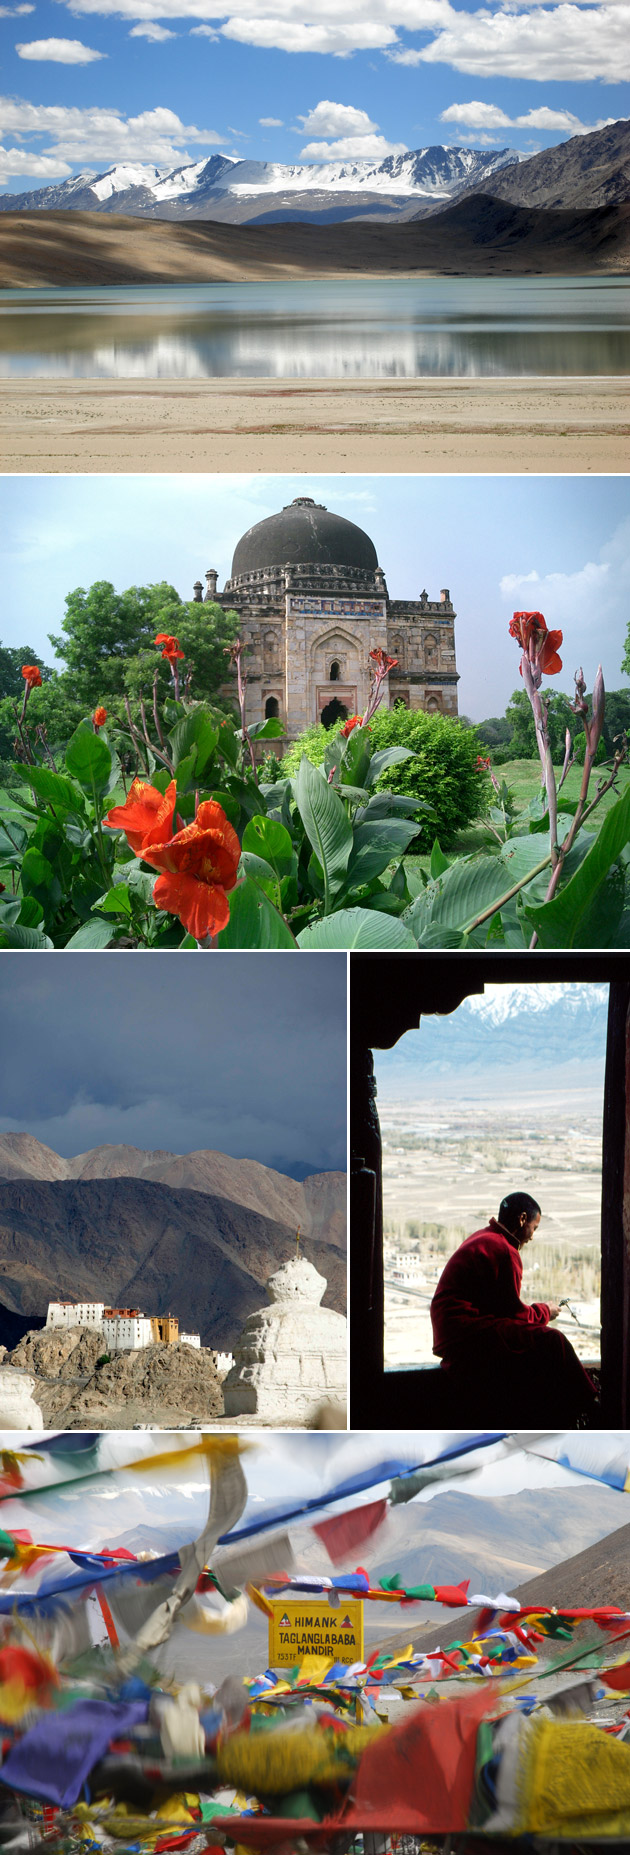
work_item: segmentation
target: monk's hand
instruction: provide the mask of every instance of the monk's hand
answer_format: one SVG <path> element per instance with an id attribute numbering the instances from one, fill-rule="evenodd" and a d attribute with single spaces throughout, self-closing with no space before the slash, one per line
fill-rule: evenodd
<path id="1" fill-rule="evenodd" d="M 548 1304 L 549 1310 L 549 1317 L 550 1321 L 556 1320 L 560 1312 L 560 1306 L 557 1304 L 551 1303 Z"/>

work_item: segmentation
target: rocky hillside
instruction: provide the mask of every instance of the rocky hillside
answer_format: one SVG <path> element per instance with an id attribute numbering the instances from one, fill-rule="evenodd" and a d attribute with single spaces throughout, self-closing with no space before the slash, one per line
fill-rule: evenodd
<path id="1" fill-rule="evenodd" d="M 138 1351 L 114 1355 L 109 1360 L 104 1353 L 102 1336 L 76 1328 L 67 1332 L 29 1333 L 2 1363 L 32 1374 L 35 1400 L 39 1404 L 47 1428 L 130 1428 L 136 1423 L 168 1427 L 220 1418 L 223 1413 L 223 1395 L 211 1351 L 180 1344 L 172 1346 L 156 1343 Z"/>
<path id="2" fill-rule="evenodd" d="M 630 200 L 630 121 L 618 121 L 594 133 L 577 136 L 493 175 L 474 189 L 517 205 L 548 210 L 574 208 L 580 209 L 606 206 Z"/>
<path id="3" fill-rule="evenodd" d="M 0 1184 L 0 1299 L 8 1309 L 23 1316 L 45 1315 L 49 1299 L 104 1300 L 117 1305 L 136 1305 L 149 1314 L 176 1312 L 184 1330 L 199 1331 L 203 1345 L 231 1349 L 247 1316 L 266 1303 L 265 1284 L 271 1273 L 295 1252 L 296 1208 L 303 1209 L 303 1252 L 327 1280 L 326 1304 L 341 1312 L 345 1310 L 346 1264 L 340 1241 L 345 1213 L 345 1175 L 322 1175 L 320 1183 L 306 1181 L 307 1189 L 281 1177 L 277 1215 L 255 1211 L 245 1203 L 199 1188 L 176 1189 L 156 1179 L 126 1176 L 74 1180 L 14 1178 Z M 289 1202 L 280 1203 L 285 1186 Z"/>

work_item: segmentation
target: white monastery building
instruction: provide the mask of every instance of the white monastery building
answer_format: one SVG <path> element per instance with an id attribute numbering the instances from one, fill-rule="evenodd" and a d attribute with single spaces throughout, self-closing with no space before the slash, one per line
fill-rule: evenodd
<path id="1" fill-rule="evenodd" d="M 180 1333 L 178 1318 L 171 1315 L 148 1317 L 138 1308 L 112 1308 L 103 1303 L 76 1303 L 59 1301 L 49 1303 L 46 1324 L 47 1329 L 79 1327 L 102 1332 L 104 1346 L 107 1351 L 137 1350 L 156 1342 L 175 1344 L 179 1342 L 201 1348 L 200 1334 Z"/>

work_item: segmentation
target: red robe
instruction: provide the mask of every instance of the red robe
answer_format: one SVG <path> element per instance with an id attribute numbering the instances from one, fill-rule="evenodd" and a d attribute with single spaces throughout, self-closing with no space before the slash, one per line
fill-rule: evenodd
<path id="1" fill-rule="evenodd" d="M 520 1297 L 523 1267 L 518 1249 L 492 1218 L 487 1227 L 467 1238 L 446 1264 L 431 1304 L 435 1355 L 440 1356 L 453 1397 L 454 1409 L 469 1422 L 483 1422 L 501 1428 L 539 1423 L 547 1427 L 576 1423 L 579 1417 L 594 1417 L 596 1390 L 565 1335 L 549 1328 L 550 1312 L 547 1303 L 524 1304 Z"/>

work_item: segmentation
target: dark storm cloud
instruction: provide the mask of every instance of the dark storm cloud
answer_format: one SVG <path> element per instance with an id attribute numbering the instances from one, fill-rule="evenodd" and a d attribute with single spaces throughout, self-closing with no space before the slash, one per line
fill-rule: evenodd
<path id="1" fill-rule="evenodd" d="M 206 1147 L 290 1169 L 301 1162 L 317 1168 L 346 1166 L 346 963 L 344 955 L 249 953 L 211 955 L 48 955 L 10 954 L 0 961 L 0 1009 L 2 1044 L 8 1055 L 0 1082 L 0 1132 L 26 1130 L 66 1157 L 106 1142 L 184 1152 Z"/>

